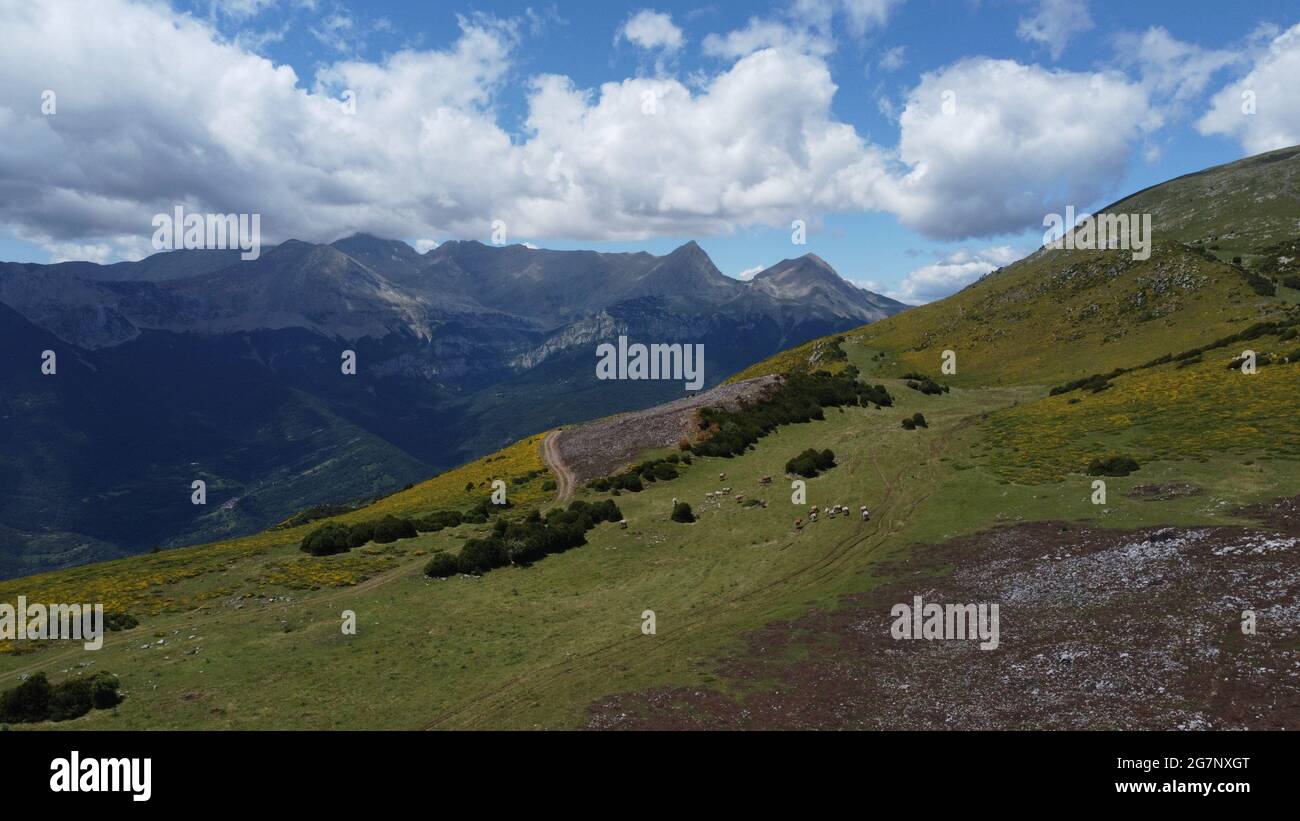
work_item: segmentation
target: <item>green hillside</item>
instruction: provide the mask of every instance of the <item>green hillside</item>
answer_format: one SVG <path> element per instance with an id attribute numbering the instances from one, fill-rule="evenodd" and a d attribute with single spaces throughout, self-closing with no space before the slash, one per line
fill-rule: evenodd
<path id="1" fill-rule="evenodd" d="M 578 491 L 579 501 L 614 500 L 628 525 L 601 523 L 586 533 L 587 544 L 533 563 L 437 580 L 422 573 L 431 555 L 492 534 L 494 521 L 466 524 L 332 556 L 309 556 L 297 547 L 321 520 L 243 538 L 1 583 L 0 600 L 97 601 L 140 620 L 137 627 L 112 633 L 96 654 L 68 644 L 0 646 L 0 687 L 13 687 L 24 674 L 44 672 L 53 680 L 103 670 L 119 675 L 126 699 L 62 726 L 90 728 L 322 728 L 583 727 L 602 697 L 660 686 L 724 686 L 718 668 L 766 625 L 834 607 L 885 580 L 892 562 L 923 546 L 1007 524 L 1036 521 L 1088 522 L 1104 528 L 1249 522 L 1240 507 L 1300 492 L 1300 423 L 1294 410 L 1300 372 L 1296 293 L 1285 286 L 1266 296 L 1250 285 L 1250 271 L 1178 241 L 1160 243 L 1149 261 L 1133 262 L 1126 253 L 1040 252 L 946 299 L 846 334 L 808 343 L 735 376 L 829 370 L 886 387 L 893 404 L 826 406 L 820 420 L 781 426 L 736 458 L 695 456 L 677 478 L 646 483 L 642 492 Z M 552 504 L 537 436 L 336 520 L 353 524 L 387 514 L 416 517 L 481 503 L 494 477 L 506 479 L 513 507 L 498 516 L 517 523 Z M 835 466 L 807 481 L 807 505 L 794 504 L 786 462 L 809 449 L 833 451 Z M 1257 162 L 1237 165 L 1256 194 L 1240 194 L 1238 220 L 1250 222 L 1250 201 L 1289 214 L 1268 186 L 1286 174 L 1257 174 Z M 1118 457 L 1135 460 L 1135 473 L 1107 477 L 1108 504 L 1091 504 L 1093 463 Z M 853 515 L 808 522 L 808 504 L 872 508 L 870 522 Z M 690 503 L 697 521 L 688 525 L 670 519 L 673 499 Z M 1257 373 L 1229 367 L 1245 348 L 1259 353 Z M 1149 500 L 1144 488 L 1193 487 L 1195 492 Z M 1181 226 L 1201 225 L 1204 206 L 1176 212 Z M 957 352 L 957 374 L 939 373 L 943 350 Z M 1185 195 L 1194 176 L 1169 183 L 1168 196 Z M 347 609 L 357 616 L 356 636 L 339 629 Z M 1267 165 L 1291 173 L 1297 160 L 1286 156 Z M 641 632 L 646 610 L 655 613 L 656 634 Z M 798 652 L 816 654 L 818 637 L 810 634 Z M 1159 205 L 1161 187 L 1136 195 Z M 742 687 L 759 692 L 771 682 L 749 679 Z M 1251 239 L 1276 245 L 1278 233 Z M 1084 386 L 1067 383 L 1102 373 Z"/>

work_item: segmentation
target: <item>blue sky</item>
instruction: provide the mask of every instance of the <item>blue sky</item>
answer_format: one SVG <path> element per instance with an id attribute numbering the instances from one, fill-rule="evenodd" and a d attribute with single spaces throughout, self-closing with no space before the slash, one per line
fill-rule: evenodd
<path id="1" fill-rule="evenodd" d="M 173 202 L 220 212 L 257 210 L 271 241 L 296 236 L 324 242 L 357 229 L 420 242 L 489 237 L 493 219 L 509 225 L 509 239 L 553 248 L 646 249 L 659 254 L 696 238 L 725 273 L 735 276 L 810 251 L 826 259 L 846 278 L 912 302 L 931 300 L 1038 246 L 1045 212 L 1083 211 L 1179 174 L 1300 141 L 1300 94 L 1288 80 L 1300 53 L 1295 2 L 1117 2 L 1070 0 L 794 0 L 773 3 L 447 2 L 252 0 L 152 3 L 106 0 L 89 13 L 52 0 L 48 14 L 0 11 L 0 33 L 1 127 L 14 137 L 0 155 L 0 259 L 45 262 L 69 257 L 110 261 L 149 254 L 150 216 Z M 355 85 L 355 117 L 336 125 L 321 111 Z M 43 116 L 32 104 L 46 88 L 59 92 L 58 113 Z M 1259 112 L 1243 116 L 1237 102 L 1245 88 L 1258 93 Z M 808 223 L 807 245 L 791 243 L 791 220 Z M 650 120 L 634 109 L 649 93 L 657 106 Z M 938 113 L 950 89 L 956 112 Z M 46 46 L 23 56 L 25 41 Z"/>

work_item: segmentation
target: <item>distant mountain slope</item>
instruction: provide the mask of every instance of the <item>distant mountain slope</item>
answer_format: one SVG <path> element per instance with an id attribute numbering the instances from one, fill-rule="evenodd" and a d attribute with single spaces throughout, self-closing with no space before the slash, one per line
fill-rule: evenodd
<path id="1" fill-rule="evenodd" d="M 289 240 L 245 262 L 235 252 L 180 251 L 117 265 L 0 263 L 0 305 L 10 306 L 14 338 L 3 353 L 21 365 L 0 380 L 0 390 L 19 417 L 23 408 L 52 402 L 65 411 L 41 423 L 19 418 L 0 451 L 16 483 L 33 489 L 0 502 L 0 532 L 13 547 L 11 568 L 39 568 L 255 530 L 312 504 L 374 495 L 488 452 L 547 427 L 653 405 L 683 396 L 684 380 L 599 382 L 594 369 L 596 345 L 626 335 L 638 341 L 703 344 L 705 387 L 781 348 L 869 320 L 858 289 L 834 291 L 827 267 L 803 295 L 725 278 L 693 241 L 666 255 L 557 251 L 450 241 L 422 255 L 403 242 L 359 234 L 325 245 Z M 69 362 L 58 376 L 29 382 L 41 350 L 52 349 Z M 213 507 L 195 510 L 185 490 L 194 478 L 209 478 Z M 357 373 L 342 374 L 343 352 L 356 353 Z"/>
<path id="2" fill-rule="evenodd" d="M 797 259 L 788 259 L 757 274 L 752 281 L 755 287 L 784 300 L 796 301 L 804 306 L 818 306 L 831 314 L 873 321 L 886 318 L 907 308 L 903 303 L 859 288 L 841 278 L 829 264 L 811 252 Z"/>

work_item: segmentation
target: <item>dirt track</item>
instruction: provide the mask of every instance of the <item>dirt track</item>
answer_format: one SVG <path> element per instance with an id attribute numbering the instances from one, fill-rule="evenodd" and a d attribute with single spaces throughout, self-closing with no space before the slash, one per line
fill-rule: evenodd
<path id="1" fill-rule="evenodd" d="M 557 483 L 556 502 L 561 504 L 571 498 L 574 492 L 576 481 L 573 473 L 564 462 L 556 443 L 561 431 L 552 431 L 545 436 L 541 445 L 543 458 L 550 469 Z"/>

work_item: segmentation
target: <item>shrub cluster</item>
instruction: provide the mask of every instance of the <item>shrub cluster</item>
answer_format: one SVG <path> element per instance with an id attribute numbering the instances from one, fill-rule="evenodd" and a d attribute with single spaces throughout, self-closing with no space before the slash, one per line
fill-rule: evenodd
<path id="1" fill-rule="evenodd" d="M 671 519 L 676 522 L 683 523 L 691 523 L 695 521 L 695 517 L 689 503 L 679 501 L 674 506 L 671 515 Z"/>
<path id="2" fill-rule="evenodd" d="M 418 535 L 416 525 L 410 520 L 389 515 L 377 520 L 364 521 L 349 526 L 339 522 L 327 523 L 304 537 L 300 549 L 315 556 L 322 556 L 343 553 L 372 541 L 379 543 L 390 543 L 400 539 L 413 538 Z"/>
<path id="3" fill-rule="evenodd" d="M 817 476 L 821 471 L 828 470 L 836 466 L 834 454 L 829 448 L 819 451 L 809 448 L 786 462 L 785 469 L 787 473 L 792 473 L 809 478 Z"/>
<path id="4" fill-rule="evenodd" d="M 911 417 L 902 419 L 902 427 L 907 430 L 914 430 L 918 428 L 928 428 L 928 424 L 922 413 L 918 412 Z"/>
<path id="5" fill-rule="evenodd" d="M 907 380 L 907 387 L 927 395 L 938 395 L 948 393 L 950 389 L 948 385 L 941 385 L 928 376 L 915 372 L 910 372 L 901 377 Z"/>
<path id="6" fill-rule="evenodd" d="M 135 628 L 139 623 L 137 618 L 127 613 L 121 612 L 105 612 L 104 617 L 104 623 L 107 630 L 115 632 Z"/>
<path id="7" fill-rule="evenodd" d="M 431 513 L 421 518 L 415 519 L 413 522 L 418 532 L 435 533 L 447 528 L 455 527 L 463 523 L 464 519 L 462 513 L 456 510 L 444 510 Z"/>
<path id="8" fill-rule="evenodd" d="M 1092 461 L 1088 469 L 1088 475 L 1100 475 L 1118 477 L 1126 476 L 1140 469 L 1139 463 L 1131 457 L 1118 455 L 1114 455 L 1103 458 L 1097 458 Z"/>
<path id="9" fill-rule="evenodd" d="M 1112 387 L 1110 381 L 1127 372 L 1127 369 L 1118 368 L 1107 374 L 1096 374 L 1054 387 L 1050 390 L 1049 395 L 1053 396 L 1071 392 L 1077 390 L 1087 390 L 1096 394 Z"/>
<path id="10" fill-rule="evenodd" d="M 1245 279 L 1249 286 L 1257 295 L 1271 297 L 1276 295 L 1276 287 L 1273 281 L 1255 272 L 1237 266 L 1239 271 Z"/>
<path id="11" fill-rule="evenodd" d="M 788 374 L 782 384 L 762 401 L 742 406 L 735 411 L 717 408 L 704 408 L 698 413 L 700 430 L 707 432 L 707 438 L 693 446 L 695 454 L 705 456 L 731 457 L 740 454 L 780 425 L 824 419 L 823 407 L 853 405 L 866 406 L 874 403 L 879 407 L 892 405 L 892 398 L 883 385 L 868 386 L 857 381 L 858 369 L 850 364 L 839 375 L 820 370 L 812 374 L 794 373 Z"/>
<path id="12" fill-rule="evenodd" d="M 1296 320 L 1280 320 L 1256 323 L 1241 331 L 1218 339 L 1208 344 L 1189 349 L 1176 354 L 1166 354 L 1135 368 L 1117 368 L 1107 374 L 1096 374 L 1052 388 L 1049 395 L 1057 395 L 1081 389 L 1086 389 L 1096 393 L 1111 387 L 1110 381 L 1126 373 L 1174 362 L 1181 363 L 1191 360 L 1199 359 L 1203 354 L 1212 350 L 1274 334 L 1279 335 L 1281 339 L 1294 338 Z"/>
<path id="13" fill-rule="evenodd" d="M 435 554 L 426 566 L 425 574 L 434 578 L 444 578 L 458 574 L 480 575 L 498 567 L 509 565 L 528 565 L 549 555 L 585 544 L 585 532 L 602 522 L 618 522 L 622 517 L 621 511 L 611 499 L 592 503 L 577 499 L 566 509 L 553 509 L 544 519 L 535 511 L 522 521 L 512 523 L 498 518 L 490 537 L 466 540 L 458 556 L 442 553 Z"/>
<path id="14" fill-rule="evenodd" d="M 57 685 L 50 685 L 44 673 L 37 673 L 16 686 L 0 693 L 0 723 L 26 723 L 46 721 L 63 721 L 79 717 L 94 709 L 106 709 L 117 705 L 122 699 L 118 692 L 119 682 L 112 674 L 101 672 L 92 676 L 71 678 Z"/>
<path id="15" fill-rule="evenodd" d="M 688 454 L 679 455 L 674 453 L 663 458 L 641 462 L 623 473 L 608 477 L 597 478 L 586 484 L 588 488 L 601 492 L 613 490 L 635 492 L 643 491 L 645 482 L 670 481 L 679 476 L 680 465 L 692 465 L 692 457 Z"/>

